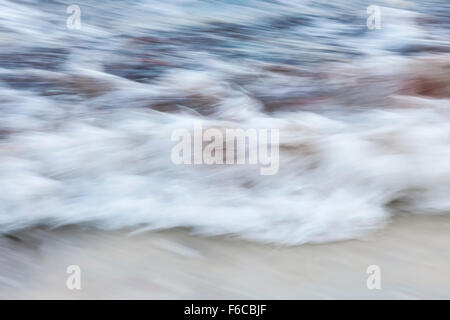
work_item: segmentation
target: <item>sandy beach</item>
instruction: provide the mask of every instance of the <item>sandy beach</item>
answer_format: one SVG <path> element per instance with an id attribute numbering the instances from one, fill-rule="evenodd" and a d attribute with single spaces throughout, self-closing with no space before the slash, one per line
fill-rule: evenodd
<path id="1" fill-rule="evenodd" d="M 126 232 L 85 230 L 78 228 L 66 228 L 50 231 L 42 229 L 28 230 L 0 240 L 0 288 L 1 298 L 12 299 L 356 299 L 448 299 L 450 295 L 450 252 L 447 247 L 450 242 L 450 216 L 403 216 L 397 218 L 386 228 L 365 239 L 325 244 L 284 247 L 251 243 L 237 239 L 223 237 L 209 238 L 190 235 L 186 230 L 151 232 L 135 235 Z M 81 269 L 81 290 L 69 290 L 66 286 L 66 268 L 70 265 L 78 265 Z M 369 265 L 378 265 L 381 270 L 381 290 L 368 290 L 366 284 L 367 276 L 366 270 Z"/>

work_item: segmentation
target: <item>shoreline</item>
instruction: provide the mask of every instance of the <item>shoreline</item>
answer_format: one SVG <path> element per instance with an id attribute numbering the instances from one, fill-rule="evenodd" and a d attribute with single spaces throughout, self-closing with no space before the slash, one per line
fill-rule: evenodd
<path id="1" fill-rule="evenodd" d="M 227 237 L 196 237 L 183 230 L 156 231 L 135 235 L 121 231 L 104 231 L 74 227 L 67 227 L 49 231 L 41 228 L 37 228 L 19 232 L 16 239 L 0 237 L 0 299 L 7 299 L 446 299 L 450 298 L 450 253 L 447 246 L 450 241 L 450 216 L 421 216 L 406 215 L 397 217 L 384 229 L 380 230 L 366 239 L 288 247 L 259 244 Z M 69 290 L 66 286 L 67 275 L 66 270 L 69 265 L 79 265 L 81 270 L 81 290 Z M 366 272 L 368 265 L 378 265 L 381 270 L 381 290 L 368 290 L 365 282 L 369 276 Z"/>

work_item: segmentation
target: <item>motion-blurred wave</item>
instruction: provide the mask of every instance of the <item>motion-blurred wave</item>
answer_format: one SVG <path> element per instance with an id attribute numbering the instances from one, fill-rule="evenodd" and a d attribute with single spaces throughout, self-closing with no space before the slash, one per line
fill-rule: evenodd
<path id="1" fill-rule="evenodd" d="M 369 30 L 366 25 L 368 1 L 171 1 L 78 1 L 81 11 L 81 30 L 69 30 L 66 26 L 68 1 L 0 1 L 0 186 L 0 232 L 8 232 L 39 224 L 53 226 L 85 224 L 102 228 L 130 228 L 137 230 L 185 227 L 206 235 L 232 234 L 253 240 L 286 244 L 332 241 L 357 237 L 382 226 L 397 212 L 420 213 L 447 213 L 450 209 L 450 113 L 449 4 L 445 1 L 381 1 L 381 30 Z M 194 120 L 202 120 L 205 126 L 216 128 L 278 128 L 280 132 L 280 169 L 276 176 L 261 176 L 257 167 L 243 165 L 217 166 L 176 166 L 170 161 L 171 133 L 177 128 L 191 128 Z"/>

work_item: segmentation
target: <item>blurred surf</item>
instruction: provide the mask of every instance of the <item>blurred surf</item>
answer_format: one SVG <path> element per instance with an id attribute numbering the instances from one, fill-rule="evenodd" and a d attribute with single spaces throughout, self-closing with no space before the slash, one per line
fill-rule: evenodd
<path id="1" fill-rule="evenodd" d="M 290 244 L 333 241 L 359 237 L 386 224 L 396 212 L 432 214 L 450 211 L 450 113 L 449 4 L 445 1 L 381 1 L 381 30 L 369 30 L 366 25 L 368 1 L 159 1 L 78 1 L 81 11 L 81 30 L 67 30 L 66 25 L 68 3 L 61 1 L 1 1 L 0 46 L 0 233 L 42 224 L 54 227 L 72 224 L 85 224 L 105 229 L 130 228 L 137 231 L 182 227 L 207 235 L 230 234 L 257 241 Z M 196 119 L 213 128 L 276 128 L 280 130 L 280 169 L 276 176 L 260 176 L 258 167 L 244 165 L 216 166 L 176 166 L 170 160 L 172 130 L 191 127 Z"/>

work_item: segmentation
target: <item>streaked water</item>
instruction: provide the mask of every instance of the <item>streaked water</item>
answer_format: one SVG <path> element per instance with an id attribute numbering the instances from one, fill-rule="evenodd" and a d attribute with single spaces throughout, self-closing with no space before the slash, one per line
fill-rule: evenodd
<path id="1" fill-rule="evenodd" d="M 53 226 L 85 224 L 102 228 L 128 228 L 138 230 L 185 227 L 207 235 L 231 234 L 258 241 L 290 244 L 331 241 L 359 237 L 386 224 L 392 215 L 402 211 L 408 214 L 447 213 L 450 209 L 450 115 L 449 108 L 450 50 L 449 5 L 448 1 L 378 1 L 381 11 L 381 30 L 369 30 L 366 25 L 368 1 L 204 1 L 78 1 L 81 11 L 81 30 L 69 30 L 66 25 L 68 1 L 0 1 L 0 231 L 7 232 L 39 224 Z M 276 128 L 280 130 L 280 170 L 276 176 L 260 176 L 258 168 L 250 166 L 176 166 L 170 161 L 171 133 L 178 128 L 191 128 L 195 120 L 202 120 L 205 126 L 235 128 Z"/>

